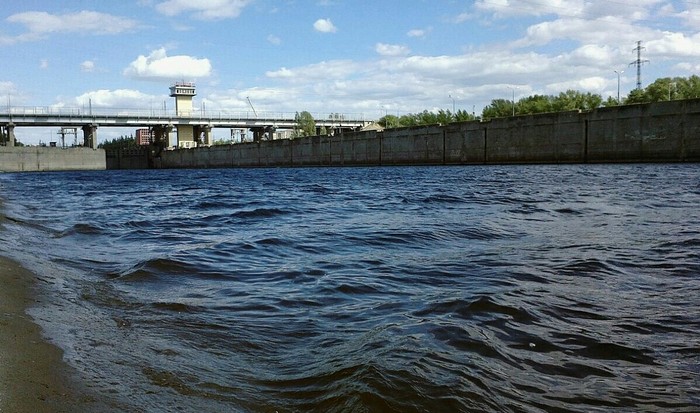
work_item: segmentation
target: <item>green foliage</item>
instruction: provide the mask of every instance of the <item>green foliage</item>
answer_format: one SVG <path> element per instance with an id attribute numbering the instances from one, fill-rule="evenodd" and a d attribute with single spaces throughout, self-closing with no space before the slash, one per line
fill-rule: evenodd
<path id="1" fill-rule="evenodd" d="M 636 89 L 630 92 L 625 102 L 627 104 L 644 103 L 664 101 L 680 99 L 687 99 L 700 98 L 700 76 L 694 75 L 687 78 L 678 77 L 672 78 L 667 77 L 658 79 L 644 89 Z"/>
<path id="2" fill-rule="evenodd" d="M 138 146 L 133 136 L 128 137 L 126 136 L 121 136 L 121 137 L 106 141 L 98 144 L 98 148 L 109 150 L 125 149 L 132 148 L 137 148 Z"/>
<path id="3" fill-rule="evenodd" d="M 399 117 L 392 115 L 387 115 L 379 119 L 378 123 L 385 128 L 408 127 L 436 124 L 446 124 L 454 122 L 467 121 L 476 119 L 473 115 L 463 110 L 459 110 L 455 114 L 448 110 L 441 110 L 434 112 L 426 110 L 420 113 L 403 115 Z"/>
<path id="4" fill-rule="evenodd" d="M 378 124 L 385 128 L 399 127 L 404 124 L 401 119 L 396 116 L 392 115 L 387 115 L 379 119 Z"/>
<path id="5" fill-rule="evenodd" d="M 492 118 L 512 116 L 513 114 L 518 115 L 577 110 L 589 110 L 597 108 L 601 106 L 603 102 L 602 98 L 599 94 L 584 93 L 572 90 L 568 90 L 556 96 L 550 95 L 535 95 L 522 98 L 514 104 L 512 100 L 500 99 L 492 100 L 491 104 L 485 107 L 482 113 L 482 117 L 486 119 Z"/>
<path id="6" fill-rule="evenodd" d="M 493 99 L 490 104 L 485 107 L 482 112 L 482 118 L 487 119 L 494 118 L 511 116 L 514 112 L 514 106 L 512 100 L 500 99 Z"/>
<path id="7" fill-rule="evenodd" d="M 297 138 L 307 136 L 312 136 L 316 135 L 316 127 L 315 120 L 309 111 L 305 111 L 295 113 L 295 121 L 296 125 L 293 133 L 291 138 Z"/>

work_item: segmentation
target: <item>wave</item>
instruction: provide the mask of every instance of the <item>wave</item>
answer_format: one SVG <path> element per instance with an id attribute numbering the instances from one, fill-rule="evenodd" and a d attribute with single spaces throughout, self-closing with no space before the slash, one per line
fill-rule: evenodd
<path id="1" fill-rule="evenodd" d="M 232 218 L 245 219 L 270 218 L 282 215 L 288 214 L 289 212 L 281 209 L 275 208 L 258 208 L 253 210 L 249 210 L 239 211 L 231 215 Z"/>
<path id="2" fill-rule="evenodd" d="M 131 283 L 145 282 L 166 283 L 167 285 L 167 280 L 176 277 L 182 277 L 204 279 L 222 279 L 227 278 L 225 274 L 215 271 L 201 263 L 194 263 L 186 261 L 169 258 L 153 258 L 138 263 L 127 270 L 116 273 L 113 272 L 106 274 L 108 278 L 116 279 L 122 282 Z"/>
<path id="3" fill-rule="evenodd" d="M 67 229 L 60 232 L 55 235 L 56 238 L 60 238 L 67 237 L 75 235 L 99 235 L 104 233 L 104 229 L 100 226 L 87 223 L 77 223 Z"/>

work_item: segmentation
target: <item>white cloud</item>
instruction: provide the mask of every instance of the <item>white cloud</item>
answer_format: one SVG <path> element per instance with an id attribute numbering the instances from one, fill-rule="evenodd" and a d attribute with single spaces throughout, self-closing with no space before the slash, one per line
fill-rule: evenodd
<path id="1" fill-rule="evenodd" d="M 700 7 L 697 6 L 693 7 L 689 4 L 688 9 L 681 12 L 677 15 L 685 22 L 685 25 L 690 27 L 696 30 L 700 30 Z"/>
<path id="2" fill-rule="evenodd" d="M 314 24 L 313 26 L 316 31 L 324 33 L 333 33 L 337 32 L 337 29 L 334 25 L 330 19 L 318 19 Z"/>
<path id="3" fill-rule="evenodd" d="M 429 28 L 425 29 L 413 29 L 407 32 L 407 36 L 410 37 L 421 38 L 425 37 L 428 33 L 432 31 L 432 28 Z"/>
<path id="4" fill-rule="evenodd" d="M 95 70 L 95 63 L 92 61 L 88 60 L 81 62 L 81 69 L 82 71 L 87 73 L 92 72 Z"/>
<path id="5" fill-rule="evenodd" d="M 333 61 L 323 61 L 319 63 L 308 65 L 293 69 L 289 69 L 284 67 L 276 71 L 269 71 L 265 73 L 267 77 L 273 79 L 281 79 L 293 82 L 315 82 L 320 80 L 333 81 L 340 79 L 344 79 L 352 76 L 359 71 L 360 64 L 347 60 L 335 60 Z"/>
<path id="6" fill-rule="evenodd" d="M 15 93 L 16 93 L 16 88 L 13 82 L 7 81 L 0 81 L 0 95 L 11 95 Z M 4 105 L 7 102 L 3 102 Z"/>
<path id="7" fill-rule="evenodd" d="M 453 22 L 457 24 L 463 23 L 473 18 L 474 17 L 472 14 L 468 13 L 465 12 L 458 15 L 452 19 Z"/>
<path id="8" fill-rule="evenodd" d="M 19 42 L 40 40 L 53 33 L 78 33 L 88 35 L 112 35 L 130 31 L 136 29 L 138 24 L 135 20 L 92 11 L 83 11 L 59 15 L 36 11 L 31 11 L 12 15 L 7 18 L 7 22 L 21 24 L 25 26 L 28 31 L 15 37 L 6 36 L 0 39 L 0 44 L 11 44 Z"/>
<path id="9" fill-rule="evenodd" d="M 593 91 L 597 92 L 602 90 L 610 84 L 609 80 L 598 76 L 576 79 L 575 79 L 547 84 L 545 88 L 549 94 L 557 95 L 562 92 L 569 90 L 589 91 Z"/>
<path id="10" fill-rule="evenodd" d="M 523 16 L 556 16 L 572 18 L 587 18 L 591 19 L 605 15 L 611 15 L 624 16 L 628 18 L 641 18 L 648 14 L 648 8 L 662 1 L 660 0 L 637 0 L 633 2 L 607 2 L 583 0 L 540 0 L 534 1 L 512 0 L 477 0 L 474 5 L 475 9 L 481 12 L 489 13 L 498 18 L 503 18 Z"/>
<path id="11" fill-rule="evenodd" d="M 404 56 L 409 54 L 410 50 L 408 47 L 400 45 L 393 45 L 381 43 L 377 43 L 375 46 L 375 50 L 379 55 L 386 56 Z"/>
<path id="12" fill-rule="evenodd" d="M 116 108 L 134 108 L 132 107 L 144 108 L 144 102 L 154 101 L 159 101 L 164 97 L 148 95 L 136 90 L 127 89 L 109 90 L 104 89 L 87 92 L 77 97 L 76 96 L 72 104 L 78 107 L 90 102 L 93 107 Z"/>
<path id="13" fill-rule="evenodd" d="M 274 45 L 280 45 L 281 43 L 281 39 L 277 36 L 270 34 L 269 36 L 268 34 L 267 41 L 270 43 Z"/>
<path id="14" fill-rule="evenodd" d="M 49 63 L 48 59 L 41 59 L 40 62 L 40 68 L 43 70 L 48 68 L 49 67 Z"/>
<path id="15" fill-rule="evenodd" d="M 149 56 L 140 55 L 137 59 L 130 63 L 123 73 L 127 76 L 136 78 L 162 80 L 162 79 L 175 80 L 181 79 L 188 80 L 210 76 L 212 69 L 210 61 L 206 58 L 200 59 L 184 55 L 172 56 L 168 56 L 164 47 L 151 52 Z"/>
<path id="16" fill-rule="evenodd" d="M 688 37 L 684 33 L 663 32 L 662 36 L 645 43 L 644 45 L 649 53 L 654 55 L 668 57 L 700 57 L 700 32 Z"/>
<path id="17" fill-rule="evenodd" d="M 167 0 L 156 5 L 156 10 L 160 13 L 170 17 L 186 13 L 196 19 L 201 20 L 218 20 L 238 17 L 246 6 L 250 4 L 253 0 L 199 0 L 195 1 L 189 0 Z"/>
<path id="18" fill-rule="evenodd" d="M 697 74 L 700 70 L 700 63 L 694 63 L 696 64 L 685 62 L 677 64 L 675 68 L 680 71 L 685 72 L 692 75 Z"/>

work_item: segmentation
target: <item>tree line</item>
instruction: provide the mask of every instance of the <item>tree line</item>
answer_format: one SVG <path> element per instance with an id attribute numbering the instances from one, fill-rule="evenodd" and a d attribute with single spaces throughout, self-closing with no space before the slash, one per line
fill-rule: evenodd
<path id="1" fill-rule="evenodd" d="M 384 128 L 405 127 L 438 123 L 443 124 L 480 119 L 489 119 L 503 117 L 574 110 L 590 110 L 598 108 L 629 104 L 649 103 L 661 101 L 700 98 L 700 76 L 694 75 L 687 78 L 678 77 L 658 79 L 643 89 L 632 90 L 627 96 L 621 96 L 619 103 L 616 97 L 610 97 L 604 100 L 600 94 L 588 93 L 572 90 L 568 90 L 557 95 L 534 95 L 521 98 L 517 101 L 506 99 L 494 99 L 483 110 L 480 116 L 476 116 L 460 109 L 453 113 L 449 110 L 427 111 L 399 116 L 387 115 L 377 121 Z"/>

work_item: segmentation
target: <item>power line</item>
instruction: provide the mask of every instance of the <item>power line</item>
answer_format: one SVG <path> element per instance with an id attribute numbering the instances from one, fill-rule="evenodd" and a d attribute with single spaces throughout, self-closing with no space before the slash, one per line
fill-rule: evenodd
<path id="1" fill-rule="evenodd" d="M 641 46 L 642 41 L 641 40 L 637 42 L 637 47 L 633 50 L 637 51 L 637 60 L 630 63 L 629 66 L 636 65 L 637 71 L 637 89 L 640 90 L 642 89 L 641 74 L 641 66 L 646 63 L 649 63 L 649 60 L 642 60 L 641 55 L 641 51 L 645 49 L 645 48 Z"/>

